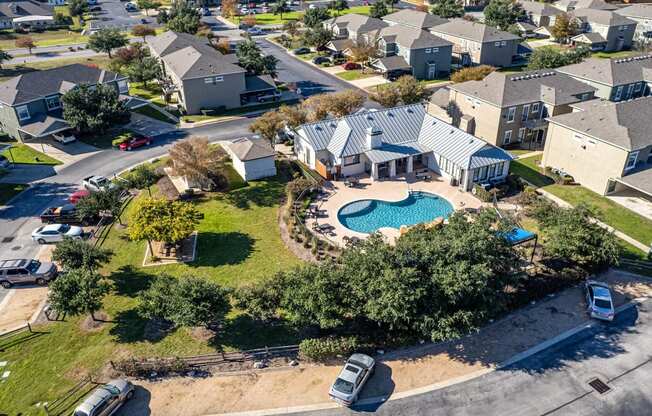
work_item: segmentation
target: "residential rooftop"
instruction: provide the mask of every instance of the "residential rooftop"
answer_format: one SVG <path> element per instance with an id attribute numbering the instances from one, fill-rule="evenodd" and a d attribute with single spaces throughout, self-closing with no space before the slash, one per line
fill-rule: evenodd
<path id="1" fill-rule="evenodd" d="M 580 63 L 557 68 L 556 71 L 578 78 L 610 86 L 628 84 L 643 81 L 652 81 L 652 54 L 614 59 L 589 58 Z"/>
<path id="2" fill-rule="evenodd" d="M 619 7 L 611 4 L 610 4 L 603 0 L 561 0 L 554 3 L 554 6 L 568 10 L 586 9 L 609 10 L 615 10 Z"/>
<path id="3" fill-rule="evenodd" d="M 534 15 L 545 16 L 555 16 L 564 12 L 555 7 L 548 3 L 544 3 L 536 1 L 529 1 L 523 0 L 518 2 L 526 12 Z"/>
<path id="4" fill-rule="evenodd" d="M 409 9 L 403 9 L 387 15 L 382 18 L 384 21 L 414 28 L 421 29 L 427 29 L 448 22 L 448 20 L 439 16 L 430 13 Z"/>
<path id="5" fill-rule="evenodd" d="M 370 32 L 371 37 L 377 36 L 383 39 L 388 43 L 396 43 L 404 47 L 411 49 L 416 49 L 434 47 L 439 47 L 452 46 L 452 43 L 437 36 L 427 31 L 399 25 L 393 25 L 374 32 Z"/>
<path id="6" fill-rule="evenodd" d="M 54 12 L 53 7 L 46 4 L 30 0 L 19 0 L 17 1 L 0 1 L 0 17 L 14 18 L 18 18 L 26 16 L 53 16 Z"/>
<path id="7" fill-rule="evenodd" d="M 500 107 L 507 107 L 541 101 L 547 104 L 556 105 L 568 104 L 579 101 L 580 95 L 597 91 L 597 89 L 563 74 L 560 74 L 553 70 L 540 70 L 514 74 L 508 74 L 497 72 L 493 72 L 480 81 L 471 81 L 450 85 L 450 89 L 478 98 L 484 101 Z"/>
<path id="8" fill-rule="evenodd" d="M 632 25 L 636 24 L 636 22 L 622 15 L 609 10 L 589 9 L 577 9 L 569 13 L 574 17 L 579 19 L 584 22 L 609 26 Z"/>
<path id="9" fill-rule="evenodd" d="M 429 29 L 435 34 L 441 33 L 482 43 L 507 40 L 520 40 L 520 37 L 511 33 L 504 31 L 476 22 L 472 22 L 462 19 L 453 19 L 448 22 Z"/>
<path id="10" fill-rule="evenodd" d="M 231 142 L 225 142 L 225 144 L 238 159 L 242 161 L 250 161 L 270 157 L 276 154 L 269 143 L 263 139 L 251 139 L 246 137 L 237 139 Z"/>
<path id="11" fill-rule="evenodd" d="M 652 5 L 648 4 L 636 4 L 621 8 L 615 11 L 617 13 L 621 15 L 626 17 L 631 18 L 652 19 Z"/>
<path id="12" fill-rule="evenodd" d="M 349 31 L 358 33 L 360 34 L 380 29 L 388 26 L 388 23 L 376 18 L 371 17 L 354 13 L 350 13 L 333 18 L 325 21 L 326 24 L 331 25 L 335 25 L 339 27 L 345 28 Z"/>

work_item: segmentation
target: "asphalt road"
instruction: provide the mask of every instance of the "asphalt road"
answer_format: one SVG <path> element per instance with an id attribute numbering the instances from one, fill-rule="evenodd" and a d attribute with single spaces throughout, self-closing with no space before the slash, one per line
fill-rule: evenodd
<path id="1" fill-rule="evenodd" d="M 442 415 L 451 416 L 558 416 L 566 415 L 581 416 L 642 416 L 652 414 L 652 395 L 650 389 L 652 378 L 652 300 L 647 300 L 637 308 L 631 308 L 618 315 L 616 321 L 583 331 L 552 348 L 542 352 L 514 365 L 467 382 L 430 392 L 381 404 L 368 405 L 353 409 L 340 409 L 292 414 L 310 416 L 345 415 L 368 413 L 392 416 Z M 611 390 L 605 394 L 600 394 L 587 383 L 596 377 L 607 383 Z"/>

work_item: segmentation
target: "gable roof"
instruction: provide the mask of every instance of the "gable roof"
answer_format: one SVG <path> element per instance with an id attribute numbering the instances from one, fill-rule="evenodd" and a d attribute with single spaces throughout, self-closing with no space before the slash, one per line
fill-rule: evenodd
<path id="1" fill-rule="evenodd" d="M 610 4 L 603 0 L 561 0 L 553 4 L 554 6 L 567 11 L 581 9 L 611 10 L 615 10 L 619 8 L 614 5 Z"/>
<path id="2" fill-rule="evenodd" d="M 269 143 L 263 139 L 253 139 L 244 137 L 237 139 L 231 142 L 223 142 L 231 151 L 235 157 L 242 161 L 250 161 L 275 156 L 275 153 Z"/>
<path id="3" fill-rule="evenodd" d="M 636 24 L 636 22 L 612 11 L 607 10 L 589 9 L 578 9 L 568 13 L 572 16 L 584 22 L 609 26 L 629 25 Z"/>
<path id="4" fill-rule="evenodd" d="M 649 132 L 649 122 L 652 118 L 652 97 L 645 97 L 636 99 L 614 103 L 609 101 L 596 100 L 585 103 L 583 106 L 577 107 L 579 111 L 574 112 L 549 118 L 550 122 L 575 130 L 629 151 L 642 149 L 652 144 L 652 136 Z"/>
<path id="5" fill-rule="evenodd" d="M 427 31 L 399 25 L 394 25 L 392 26 L 386 27 L 376 32 L 371 32 L 370 36 L 377 36 L 389 43 L 395 43 L 410 49 L 417 49 L 433 47 L 439 47 L 452 46 L 452 43 L 437 36 Z"/>
<path id="6" fill-rule="evenodd" d="M 410 9 L 403 9 L 387 15 L 382 18 L 384 21 L 414 28 L 421 29 L 427 29 L 448 22 L 448 20 L 433 14 Z"/>
<path id="7" fill-rule="evenodd" d="M 495 41 L 520 40 L 520 37 L 511 33 L 499 30 L 481 23 L 472 22 L 462 19 L 453 19 L 448 22 L 434 27 L 429 30 L 436 35 L 440 33 L 471 40 L 482 43 Z"/>
<path id="8" fill-rule="evenodd" d="M 557 68 L 556 71 L 578 78 L 611 86 L 621 85 L 626 84 L 643 81 L 652 81 L 652 55 L 641 55 L 633 57 L 616 59 L 611 59 L 589 58 L 580 63 Z"/>
<path id="9" fill-rule="evenodd" d="M 104 83 L 127 78 L 122 75 L 95 67 L 81 64 L 72 64 L 46 70 L 29 72 L 18 76 L 0 84 L 0 102 L 10 105 L 15 105 L 32 101 L 56 94 L 62 94 L 71 89 L 76 85 Z"/>
<path id="10" fill-rule="evenodd" d="M 345 28 L 349 31 L 360 34 L 380 29 L 389 25 L 388 23 L 376 18 L 371 17 L 354 13 L 350 13 L 333 18 L 325 21 L 325 24 Z"/>
<path id="11" fill-rule="evenodd" d="M 450 85 L 449 88 L 469 96 L 476 97 L 499 107 L 507 107 L 539 101 L 553 105 L 561 105 L 576 102 L 580 100 L 577 96 L 586 93 L 595 92 L 597 89 L 587 84 L 551 70 L 533 71 L 516 74 L 508 74 L 497 72 L 493 72 L 480 81 L 471 81 Z"/>
<path id="12" fill-rule="evenodd" d="M 615 13 L 619 14 L 626 17 L 633 18 L 652 19 L 652 5 L 646 4 L 635 4 L 616 10 Z"/>
<path id="13" fill-rule="evenodd" d="M 54 12 L 54 7 L 31 0 L 20 0 L 16 1 L 0 1 L 0 17 L 6 17 L 12 19 L 27 16 L 53 16 Z"/>
<path id="14" fill-rule="evenodd" d="M 315 150 L 328 150 L 334 157 L 339 158 L 364 153 L 371 160 L 377 163 L 404 155 L 423 153 L 432 151 L 446 158 L 464 169 L 483 166 L 513 159 L 508 153 L 427 113 L 422 104 L 414 104 L 381 110 L 361 112 L 340 118 L 305 124 L 296 130 Z M 369 149 L 366 136 L 371 129 L 380 134 L 382 145 L 378 148 Z"/>
<path id="15" fill-rule="evenodd" d="M 549 4 L 536 1 L 521 0 L 519 3 L 526 12 L 533 15 L 544 16 L 555 16 L 563 13 L 563 11 Z"/>
<path id="16" fill-rule="evenodd" d="M 573 41 L 581 43 L 587 43 L 591 44 L 606 43 L 607 41 L 600 33 L 594 32 L 585 32 L 587 33 L 582 33 L 571 38 Z"/>

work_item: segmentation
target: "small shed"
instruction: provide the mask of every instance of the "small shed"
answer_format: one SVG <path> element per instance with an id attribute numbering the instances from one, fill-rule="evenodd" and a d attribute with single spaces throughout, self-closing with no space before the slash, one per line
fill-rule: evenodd
<path id="1" fill-rule="evenodd" d="M 269 143 L 262 139 L 241 138 L 228 142 L 223 142 L 222 145 L 231 158 L 233 163 L 233 167 L 240 175 L 246 181 L 259 179 L 276 175 L 275 156 L 275 152 Z"/>

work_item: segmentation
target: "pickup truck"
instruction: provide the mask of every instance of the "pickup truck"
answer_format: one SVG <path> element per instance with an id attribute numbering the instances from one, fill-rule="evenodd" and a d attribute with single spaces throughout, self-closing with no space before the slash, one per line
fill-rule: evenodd
<path id="1" fill-rule="evenodd" d="M 105 177 L 101 176 L 90 176 L 83 179 L 82 183 L 82 187 L 87 190 L 91 192 L 98 192 L 104 190 L 113 189 L 117 186 Z"/>
<path id="2" fill-rule="evenodd" d="M 45 224 L 59 223 L 60 224 L 93 224 L 97 218 L 91 217 L 87 217 L 81 218 L 77 212 L 75 205 L 67 204 L 66 205 L 47 208 L 40 216 L 41 222 Z"/>

